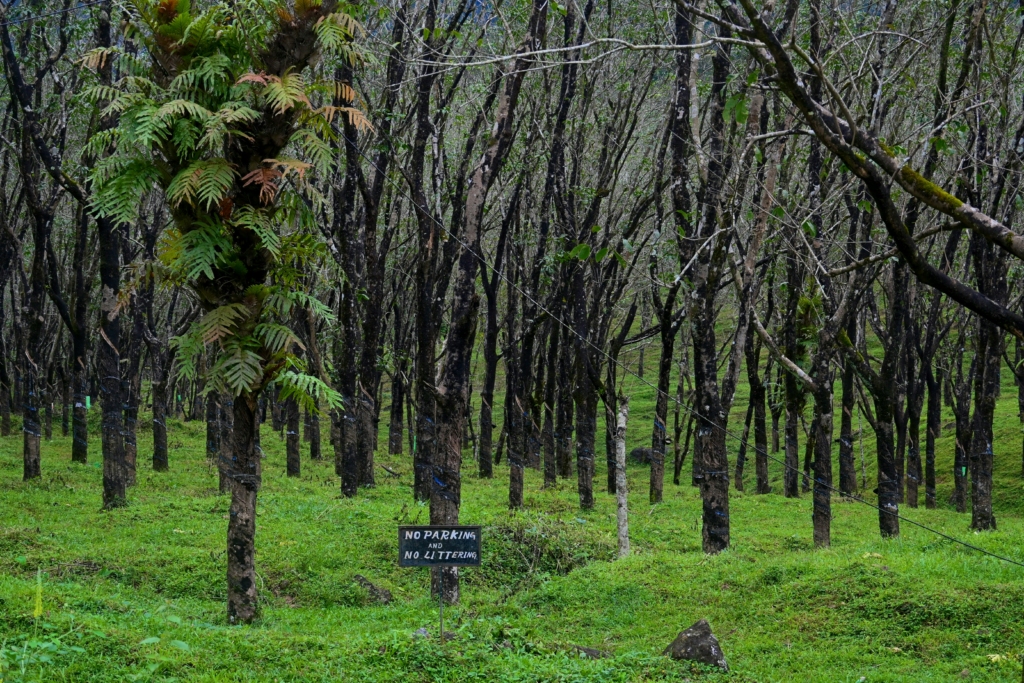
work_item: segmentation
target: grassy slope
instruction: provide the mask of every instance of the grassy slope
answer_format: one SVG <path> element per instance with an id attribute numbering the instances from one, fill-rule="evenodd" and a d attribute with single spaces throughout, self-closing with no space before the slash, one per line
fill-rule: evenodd
<path id="1" fill-rule="evenodd" d="M 171 473 L 152 474 L 141 457 L 139 482 L 128 509 L 101 514 L 97 438 L 92 441 L 94 462 L 85 467 L 69 463 L 70 439 L 58 438 L 44 445 L 42 481 L 20 482 L 20 437 L 0 439 L 0 640 L 20 647 L 26 636 L 45 643 L 67 632 L 49 664 L 28 664 L 25 679 L 52 681 L 188 680 L 193 681 L 465 681 L 642 681 L 691 679 L 753 681 L 932 681 L 1021 679 L 1016 654 L 1024 650 L 1020 604 L 1024 596 L 1024 571 L 965 550 L 905 524 L 900 541 L 880 541 L 875 510 L 856 503 L 835 503 L 832 550 L 812 550 L 809 495 L 799 500 L 732 492 L 732 549 L 715 558 L 700 553 L 700 502 L 696 489 L 667 485 L 665 503 L 651 508 L 646 501 L 646 468 L 631 468 L 633 558 L 614 562 L 614 499 L 602 493 L 593 512 L 579 513 L 571 481 L 543 492 L 538 472 L 527 472 L 526 513 L 511 514 L 506 510 L 507 468 L 500 466 L 495 481 L 479 480 L 470 461 L 463 482 L 463 521 L 485 524 L 485 568 L 464 572 L 463 604 L 446 612 L 446 624 L 460 636 L 444 648 L 410 636 L 420 626 L 436 632 L 437 605 L 428 598 L 427 572 L 395 567 L 395 526 L 427 519 L 427 508 L 411 503 L 409 458 L 379 458 L 401 475 L 397 480 L 380 471 L 379 486 L 352 500 L 340 500 L 331 464 L 305 461 L 301 481 L 285 478 L 283 445 L 267 427 L 257 549 L 265 605 L 261 622 L 251 627 L 229 628 L 224 620 L 224 539 L 228 498 L 216 494 L 216 474 L 205 463 L 203 424 L 171 422 Z M 997 552 L 1024 560 L 1019 438 L 1014 389 L 1008 385 L 998 409 L 996 507 L 1000 531 L 978 536 L 967 531 L 968 518 L 948 509 L 903 511 L 911 517 Z M 728 676 L 705 674 L 657 656 L 676 633 L 703 616 L 711 621 L 734 671 Z M 629 447 L 648 441 L 654 392 L 633 378 L 627 384 L 633 404 Z M 940 501 L 949 500 L 952 445 L 948 429 L 939 444 Z M 358 573 L 395 593 L 391 606 L 377 606 L 352 578 Z M 575 655 L 572 645 L 599 648 L 615 656 L 593 662 Z M 43 574 L 43 617 L 32 619 L 38 569 Z M 740 395 L 731 422 L 739 431 L 746 399 Z M 869 483 L 873 478 L 873 443 L 865 439 Z M 150 433 L 142 432 L 139 454 L 149 453 Z M 771 466 L 776 492 L 781 471 Z"/>

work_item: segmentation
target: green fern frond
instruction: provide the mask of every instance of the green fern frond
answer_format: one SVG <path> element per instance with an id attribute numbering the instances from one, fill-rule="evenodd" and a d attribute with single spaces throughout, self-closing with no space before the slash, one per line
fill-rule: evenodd
<path id="1" fill-rule="evenodd" d="M 96 182 L 91 200 L 98 213 L 120 223 L 128 223 L 134 221 L 138 216 L 139 205 L 143 196 L 150 191 L 159 178 L 158 170 L 148 161 L 129 158 L 126 164 L 114 166 L 110 164 L 97 164 L 96 173 L 92 176 Z"/>
<path id="2" fill-rule="evenodd" d="M 226 196 L 235 179 L 236 173 L 232 165 L 224 159 L 216 158 L 215 159 L 195 161 L 176 175 L 167 188 L 168 200 L 174 208 L 183 202 L 209 209 L 218 205 L 221 199 Z"/>
<path id="3" fill-rule="evenodd" d="M 276 113 L 281 114 L 302 104 L 309 107 L 310 103 L 305 93 L 305 82 L 301 73 L 289 72 L 280 77 L 268 76 L 268 81 L 263 91 L 263 96 L 267 103 L 275 109 Z"/>
<path id="4" fill-rule="evenodd" d="M 258 236 L 262 245 L 276 258 L 281 254 L 281 240 L 274 227 L 272 217 L 268 215 L 266 211 L 249 206 L 244 206 L 236 213 L 232 220 L 233 225 L 251 230 Z"/>
<path id="5" fill-rule="evenodd" d="M 294 399 L 300 407 L 312 413 L 320 415 L 327 414 L 330 410 L 341 409 L 344 405 L 341 395 L 320 379 L 311 375 L 298 373 L 292 370 L 286 370 L 278 375 L 275 382 L 280 389 L 280 400 Z"/>
<path id="6" fill-rule="evenodd" d="M 221 225 L 213 220 L 209 219 L 183 234 L 176 230 L 168 230 L 161 243 L 159 254 L 161 261 L 167 265 L 169 269 L 187 280 L 194 280 L 201 276 L 213 279 L 214 269 L 230 263 L 235 259 L 235 248 L 232 242 L 225 236 Z"/>
<path id="7" fill-rule="evenodd" d="M 244 304 L 237 303 L 222 305 L 208 312 L 198 321 L 193 324 L 196 332 L 205 344 L 220 342 L 236 333 L 236 324 L 250 315 L 252 311 Z"/>
<path id="8" fill-rule="evenodd" d="M 245 340 L 233 340 L 219 356 L 209 372 L 209 379 L 220 391 L 236 396 L 256 389 L 263 378 L 264 371 L 261 357 L 256 351 L 248 347 Z"/>
<path id="9" fill-rule="evenodd" d="M 260 340 L 266 350 L 271 354 L 277 354 L 281 352 L 287 352 L 290 348 L 294 344 L 305 350 L 304 346 L 293 331 L 286 326 L 274 323 L 260 323 L 255 328 L 253 334 L 256 339 Z"/>

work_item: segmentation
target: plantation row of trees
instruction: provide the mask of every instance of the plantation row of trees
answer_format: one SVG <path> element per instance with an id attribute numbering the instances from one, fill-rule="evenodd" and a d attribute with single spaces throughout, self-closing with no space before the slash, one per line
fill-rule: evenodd
<path id="1" fill-rule="evenodd" d="M 649 451 L 651 504 L 662 500 L 666 471 L 701 488 L 703 549 L 712 554 L 729 547 L 729 488 L 749 485 L 769 494 L 768 460 L 784 462 L 782 496 L 812 492 L 815 545 L 829 546 L 833 495 L 877 497 L 881 535 L 899 535 L 899 505 L 936 507 L 936 445 L 945 405 L 955 414 L 954 505 L 978 530 L 993 529 L 992 462 L 1018 448 L 992 442 L 994 409 L 1004 371 L 1016 377 L 1024 422 L 1024 318 L 1019 288 L 1024 239 L 1013 230 L 1020 211 L 1024 120 L 1020 7 L 983 1 L 823 3 L 684 2 L 631 3 L 398 0 L 345 5 L 332 0 L 102 0 L 85 4 L 26 1 L 0 6 L 4 76 L 0 128 L 0 429 L 9 435 L 12 412 L 22 417 L 25 480 L 41 476 L 40 443 L 58 418 L 79 463 L 91 458 L 86 404 L 100 401 L 104 507 L 126 505 L 139 467 L 170 468 L 165 419 L 175 412 L 207 422 L 208 452 L 232 501 L 228 533 L 228 615 L 247 622 L 257 614 L 254 547 L 262 420 L 287 433 L 289 475 L 300 475 L 300 421 L 318 460 L 324 423 L 344 497 L 374 485 L 377 448 L 412 457 L 415 500 L 429 501 L 431 524 L 458 523 L 464 473 L 492 478 L 502 457 L 508 466 L 510 508 L 523 507 L 524 468 L 541 467 L 546 485 L 574 477 L 582 509 L 593 507 L 603 418 L 607 493 L 620 493 L 627 378 L 657 388 Z M 875 434 L 878 481 L 858 480 L 853 421 L 859 410 Z M 638 345 L 658 355 L 656 377 L 621 359 Z M 142 413 L 151 413 L 154 452 L 139 453 L 135 433 Z M 745 420 L 730 424 L 730 410 L 744 383 L 749 396 Z M 445 568 L 445 597 L 458 600 L 458 572 Z M 732 463 L 726 439 L 742 433 Z M 377 444 L 385 414 L 388 443 Z"/>

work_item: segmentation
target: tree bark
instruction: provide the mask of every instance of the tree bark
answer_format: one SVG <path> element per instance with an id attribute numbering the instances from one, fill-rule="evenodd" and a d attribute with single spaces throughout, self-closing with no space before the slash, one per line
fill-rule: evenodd
<path id="1" fill-rule="evenodd" d="M 617 509 L 616 516 L 617 524 L 618 558 L 629 556 L 630 548 L 628 524 L 628 512 L 626 466 L 626 448 L 625 441 L 627 422 L 629 410 L 629 398 L 623 396 L 618 399 L 618 411 L 615 434 L 616 452 L 616 495 Z"/>
<path id="2" fill-rule="evenodd" d="M 220 440 L 221 436 L 220 416 L 221 412 L 220 397 L 216 391 L 210 391 L 206 398 L 206 453 L 208 463 L 215 466 L 219 465 L 221 446 Z"/>
<path id="3" fill-rule="evenodd" d="M 286 469 L 288 477 L 299 477 L 301 473 L 301 447 L 299 430 L 300 426 L 300 412 L 298 404 L 294 398 L 289 398 L 285 403 L 284 411 L 286 416 Z"/>
<path id="4" fill-rule="evenodd" d="M 166 389 L 168 383 L 165 371 L 161 368 L 157 368 L 158 376 L 152 383 L 151 387 L 152 395 L 152 425 L 154 445 L 152 460 L 153 471 L 168 471 L 169 467 L 168 445 L 166 421 L 167 417 L 166 413 L 167 401 Z M 154 365 L 163 366 L 162 359 L 154 358 Z"/>
<path id="5" fill-rule="evenodd" d="M 927 509 L 934 509 L 936 505 L 936 473 L 935 469 L 936 441 L 941 434 L 942 422 L 941 386 L 942 384 L 941 369 L 937 370 L 939 375 L 937 378 L 933 364 L 929 362 L 924 368 L 928 395 L 927 396 L 926 437 L 925 462 L 925 505 Z"/>
<path id="6" fill-rule="evenodd" d="M 218 461 L 219 465 L 219 489 L 221 493 L 228 493 L 232 491 L 230 475 L 235 451 L 234 418 L 236 411 L 234 405 L 234 399 L 229 396 L 222 396 L 220 419 L 220 456 Z"/>
<path id="7" fill-rule="evenodd" d="M 257 494 L 261 483 L 261 470 L 259 453 L 255 442 L 257 395 L 246 393 L 227 402 L 232 408 L 233 438 L 231 442 L 231 456 L 226 468 L 226 477 L 229 483 L 231 495 L 227 541 L 227 583 L 228 587 L 227 616 L 230 623 L 250 623 L 258 614 L 257 590 L 254 560 L 255 551 L 256 515 Z"/>

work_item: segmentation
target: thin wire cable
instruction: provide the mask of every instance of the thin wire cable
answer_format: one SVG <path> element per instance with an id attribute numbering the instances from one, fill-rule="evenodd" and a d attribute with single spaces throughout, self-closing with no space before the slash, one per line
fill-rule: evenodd
<path id="1" fill-rule="evenodd" d="M 36 15 L 31 15 L 27 17 L 0 22 L 0 26 L 9 26 L 24 23 L 38 19 L 59 15 L 76 11 L 88 7 L 104 3 L 108 0 L 91 0 L 69 8 Z"/>
<path id="2" fill-rule="evenodd" d="M 751 447 L 748 441 L 682 403 L 666 392 L 661 392 L 657 387 L 633 371 L 588 339 L 584 338 L 541 303 L 491 266 L 482 255 L 475 252 L 460 237 L 453 233 L 431 214 L 428 213 L 430 220 L 476 258 L 482 266 L 488 268 L 507 284 L 560 325 L 611 362 L 616 364 L 623 372 L 659 394 L 664 393 L 667 398 L 689 414 L 701 420 L 742 444 Z M 947 540 L 1004 562 L 1024 568 L 1024 563 L 979 547 L 897 513 L 895 517 L 912 525 L 925 530 Z M 815 480 L 816 484 L 824 487 L 831 492 L 860 503 L 886 514 L 893 514 L 859 497 L 850 497 L 830 485 Z M 415 205 L 415 201 L 410 194 L 405 193 L 397 183 L 385 175 L 386 180 L 399 192 Z M 799 475 L 800 471 L 762 450 L 768 459 L 789 469 L 795 469 Z M 381 172 L 374 162 L 356 147 L 359 154 L 379 173 Z M 755 446 L 754 453 L 760 452 Z"/>

